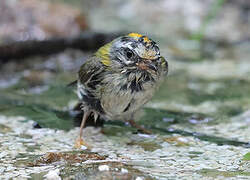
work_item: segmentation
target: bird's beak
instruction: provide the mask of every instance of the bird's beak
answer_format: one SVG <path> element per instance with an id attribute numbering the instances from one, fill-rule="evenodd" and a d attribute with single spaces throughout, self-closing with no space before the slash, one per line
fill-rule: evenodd
<path id="1" fill-rule="evenodd" d="M 136 64 L 139 69 L 143 70 L 156 72 L 157 70 L 156 66 L 150 61 L 139 61 L 141 62 L 137 62 Z"/>

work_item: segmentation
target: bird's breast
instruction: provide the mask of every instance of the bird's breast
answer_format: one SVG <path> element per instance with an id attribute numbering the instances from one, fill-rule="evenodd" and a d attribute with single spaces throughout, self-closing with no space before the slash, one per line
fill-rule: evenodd
<path id="1" fill-rule="evenodd" d="M 101 105 L 107 117 L 111 119 L 115 119 L 120 117 L 124 120 L 124 116 L 128 116 L 133 113 L 152 98 L 153 95 L 156 88 L 155 81 L 151 80 L 146 77 L 136 76 L 136 74 L 131 74 L 128 76 L 122 76 L 119 74 L 111 74 L 106 76 L 104 81 L 105 87 L 103 90 L 101 100 Z"/>

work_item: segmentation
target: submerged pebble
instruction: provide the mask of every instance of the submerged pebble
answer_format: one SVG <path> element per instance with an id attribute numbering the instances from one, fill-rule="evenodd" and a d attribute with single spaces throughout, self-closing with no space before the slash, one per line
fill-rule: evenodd
<path id="1" fill-rule="evenodd" d="M 98 167 L 99 171 L 109 171 L 109 166 L 107 165 L 101 165 Z"/>
<path id="2" fill-rule="evenodd" d="M 128 170 L 124 168 L 121 168 L 121 173 L 128 173 Z"/>
<path id="3" fill-rule="evenodd" d="M 54 170 L 51 170 L 47 173 L 49 174 L 44 175 L 44 178 L 47 180 L 61 180 L 61 177 L 59 176 L 60 170 L 58 169 Z"/>

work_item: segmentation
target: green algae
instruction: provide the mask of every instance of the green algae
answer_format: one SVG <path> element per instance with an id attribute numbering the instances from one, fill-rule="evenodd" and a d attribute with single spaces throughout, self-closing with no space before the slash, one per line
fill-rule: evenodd
<path id="1" fill-rule="evenodd" d="M 5 125 L 1 124 L 0 125 L 0 133 L 4 133 L 3 134 L 7 133 L 12 132 L 12 129 Z"/>
<path id="2" fill-rule="evenodd" d="M 243 157 L 243 160 L 246 161 L 250 161 L 250 152 L 246 153 Z"/>
<path id="3" fill-rule="evenodd" d="M 200 155 L 204 153 L 205 152 L 193 151 L 189 151 L 189 154 Z"/>
<path id="4" fill-rule="evenodd" d="M 32 177 L 28 179 L 33 180 L 43 180 L 45 175 L 49 172 L 47 171 L 43 171 L 45 172 L 35 173 L 30 174 L 30 177 Z"/>
<path id="5" fill-rule="evenodd" d="M 197 120 L 197 123 L 201 122 L 206 119 L 210 119 L 208 120 L 211 121 L 214 119 L 210 116 L 205 114 L 199 113 L 191 113 L 180 111 L 176 111 L 160 109 L 150 108 L 144 108 L 144 111 L 145 113 L 138 122 L 146 125 L 147 126 L 153 126 L 157 125 L 162 127 L 162 126 L 166 127 L 172 124 L 185 124 L 185 125 L 190 127 L 193 126 L 190 120 L 193 119 Z"/>
<path id="6" fill-rule="evenodd" d="M 162 146 L 155 142 L 145 141 L 147 142 L 143 141 L 134 141 L 127 143 L 127 145 L 131 145 L 131 146 L 135 145 L 140 147 L 144 149 L 146 151 L 152 151 L 150 152 L 157 150 L 157 149 L 161 149 L 162 147 Z"/>
<path id="7" fill-rule="evenodd" d="M 44 105 L 31 104 L 29 105 L 6 105 L 1 107 L 0 112 L 0 113 L 5 115 L 8 116 L 15 116 L 13 115 L 19 116 L 23 116 L 29 119 L 36 121 L 41 127 L 52 128 L 67 130 L 68 130 L 74 127 L 72 119 L 68 112 L 59 111 L 55 110 L 49 108 Z M 8 110 L 11 109 L 11 111 Z"/>
<path id="8" fill-rule="evenodd" d="M 204 134 L 205 133 L 189 132 L 184 130 L 178 129 L 167 129 L 155 127 L 151 129 L 158 130 L 159 133 L 170 134 L 179 134 L 183 136 L 191 136 L 199 139 L 203 141 L 207 141 L 213 143 L 214 143 L 221 146 L 224 145 L 241 146 L 245 147 L 246 148 L 250 148 L 250 144 L 249 142 L 245 142 L 229 139 L 227 138 L 210 135 Z"/>
<path id="9" fill-rule="evenodd" d="M 201 174 L 204 176 L 215 178 L 219 176 L 228 177 L 246 176 L 250 176 L 250 172 L 242 171 L 221 171 L 214 169 L 203 169 L 197 172 Z"/>
<path id="10" fill-rule="evenodd" d="M 24 104 L 43 104 L 47 106 L 48 107 L 61 109 L 67 106 L 68 102 L 73 99 L 75 98 L 76 100 L 76 96 L 72 89 L 66 87 L 66 83 L 65 86 L 61 85 L 59 86 L 51 85 L 48 90 L 40 94 L 23 93 L 18 90 L 13 90 L 9 89 L 0 91 L 1 94 L 0 99 L 1 97 L 0 106 L 10 104 L 14 105 L 17 104 L 23 105 Z"/>

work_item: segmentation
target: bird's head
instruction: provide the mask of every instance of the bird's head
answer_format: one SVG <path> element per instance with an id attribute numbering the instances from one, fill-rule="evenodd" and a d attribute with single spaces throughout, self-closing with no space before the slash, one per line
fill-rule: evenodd
<path id="1" fill-rule="evenodd" d="M 134 70 L 145 71 L 155 73 L 157 73 L 161 65 L 167 67 L 167 61 L 160 55 L 160 51 L 158 45 L 152 40 L 146 36 L 136 33 L 130 33 L 130 34 L 120 37 L 105 45 L 98 50 L 96 54 L 100 58 L 102 63 L 106 66 L 108 66 L 112 68 L 116 68 L 122 72 L 128 70 Z"/>

